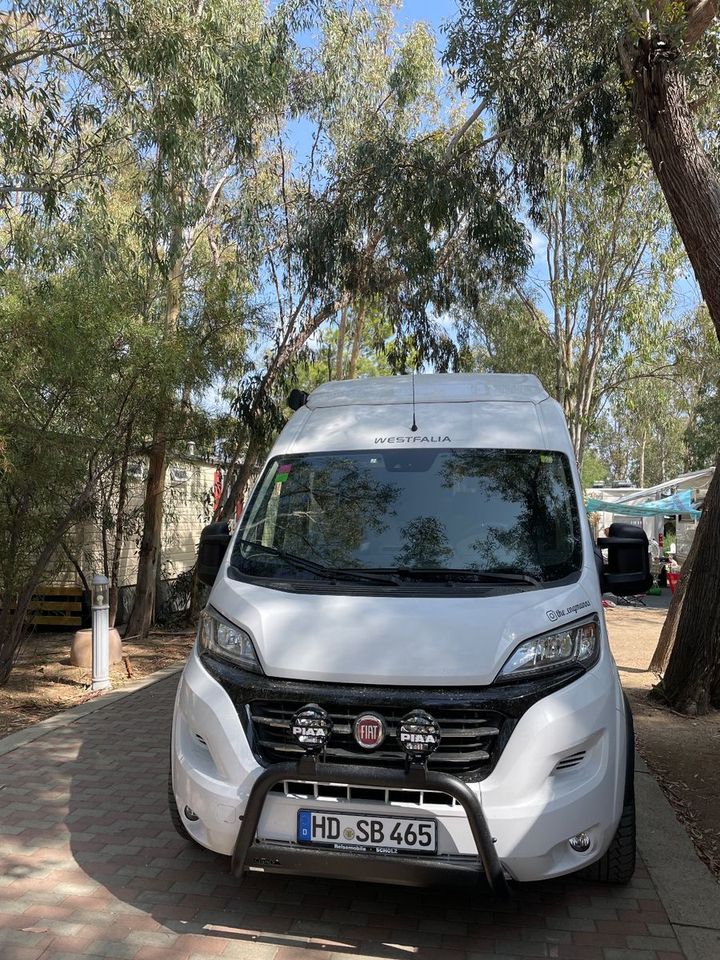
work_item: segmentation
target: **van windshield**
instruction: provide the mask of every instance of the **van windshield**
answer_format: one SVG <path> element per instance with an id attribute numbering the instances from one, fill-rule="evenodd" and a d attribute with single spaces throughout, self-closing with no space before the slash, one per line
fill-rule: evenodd
<path id="1" fill-rule="evenodd" d="M 285 456 L 271 461 L 242 519 L 230 564 L 241 575 L 270 579 L 297 580 L 342 578 L 361 582 L 384 578 L 387 584 L 432 578 L 537 584 L 564 579 L 580 570 L 582 554 L 578 511 L 568 459 L 563 453 L 533 450 L 476 449 L 386 450 L 330 452 Z"/>

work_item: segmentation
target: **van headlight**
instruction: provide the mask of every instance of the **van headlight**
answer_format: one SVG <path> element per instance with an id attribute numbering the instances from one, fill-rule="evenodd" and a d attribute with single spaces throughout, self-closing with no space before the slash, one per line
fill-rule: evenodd
<path id="1" fill-rule="evenodd" d="M 225 620 L 212 612 L 206 610 L 201 614 L 198 632 L 198 645 L 201 652 L 206 651 L 232 661 L 248 671 L 255 673 L 263 672 L 251 638 L 247 632 Z"/>
<path id="2" fill-rule="evenodd" d="M 597 621 L 591 620 L 541 635 L 522 642 L 513 652 L 499 673 L 498 678 L 513 678 L 529 676 L 575 664 L 588 667 L 593 664 L 597 657 L 599 649 L 599 630 Z"/>

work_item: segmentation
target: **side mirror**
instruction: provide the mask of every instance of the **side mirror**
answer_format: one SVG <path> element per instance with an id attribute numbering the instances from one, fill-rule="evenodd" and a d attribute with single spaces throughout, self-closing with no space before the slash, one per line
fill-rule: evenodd
<path id="1" fill-rule="evenodd" d="M 597 543 L 600 548 L 608 548 L 608 562 L 603 569 L 601 584 L 603 592 L 611 592 L 619 596 L 628 596 L 646 592 L 653 583 L 650 567 L 647 536 L 642 528 L 631 524 L 617 522 L 610 525 L 608 537 L 598 539 Z"/>
<path id="2" fill-rule="evenodd" d="M 199 581 L 208 586 L 213 586 L 231 538 L 228 522 L 212 523 L 204 527 L 201 533 L 198 553 L 197 574 Z"/>

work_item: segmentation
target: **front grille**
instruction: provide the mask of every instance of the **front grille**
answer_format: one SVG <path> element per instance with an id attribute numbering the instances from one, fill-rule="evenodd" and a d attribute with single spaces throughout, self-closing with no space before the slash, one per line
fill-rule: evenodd
<path id="1" fill-rule="evenodd" d="M 451 707 L 443 705 L 430 711 L 441 728 L 442 737 L 438 750 L 430 756 L 428 769 L 454 774 L 469 779 L 480 779 L 490 772 L 509 734 L 508 726 L 513 724 L 500 713 L 464 707 Z M 332 763 L 371 766 L 405 766 L 405 754 L 397 740 L 398 725 L 407 712 L 407 707 L 399 710 L 362 701 L 356 705 L 320 702 L 333 721 L 333 731 L 326 749 L 326 760 Z M 308 701 L 252 700 L 248 705 L 253 731 L 253 746 L 260 759 L 266 763 L 282 762 L 299 758 L 304 752 L 289 734 L 292 716 Z M 385 720 L 387 732 L 384 742 L 377 749 L 367 750 L 359 746 L 352 733 L 353 722 L 358 715 L 368 711 L 378 713 Z"/>
<path id="2" fill-rule="evenodd" d="M 433 806 L 456 807 L 460 806 L 459 801 L 447 794 L 428 790 L 394 789 L 378 787 L 310 782 L 283 781 L 271 789 L 271 793 L 281 794 L 292 799 L 315 800 L 337 800 L 388 805 L 397 804 L 419 806 Z"/>

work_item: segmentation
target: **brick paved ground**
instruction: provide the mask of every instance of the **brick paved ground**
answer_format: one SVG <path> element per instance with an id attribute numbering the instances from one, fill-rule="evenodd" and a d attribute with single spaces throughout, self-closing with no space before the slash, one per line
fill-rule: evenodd
<path id="1" fill-rule="evenodd" d="M 528 885 L 510 902 L 500 902 L 460 890 L 432 892 L 360 884 L 254 876 L 239 884 L 229 875 L 227 859 L 190 847 L 175 834 L 168 821 L 165 798 L 170 721 L 176 678 L 169 678 L 0 758 L 0 960 L 68 960 L 83 957 L 177 960 L 223 957 L 240 960 L 317 960 L 364 957 L 398 960 L 414 955 L 422 960 L 480 960 L 485 957 L 524 958 L 541 957 L 586 960 L 684 960 L 656 891 L 642 863 L 632 884 L 621 890 L 571 881 Z"/>

